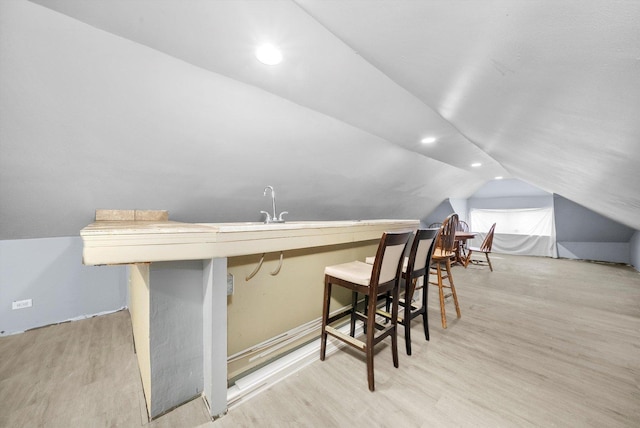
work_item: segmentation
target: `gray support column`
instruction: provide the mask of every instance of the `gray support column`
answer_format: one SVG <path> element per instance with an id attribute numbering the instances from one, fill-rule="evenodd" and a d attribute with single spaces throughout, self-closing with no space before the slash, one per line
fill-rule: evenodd
<path id="1" fill-rule="evenodd" d="M 150 265 L 150 330 L 151 407 L 150 412 L 151 417 L 155 417 L 202 394 L 203 376 L 202 355 L 203 357 L 202 328 L 203 323 L 201 308 L 203 295 L 201 286 L 202 282 L 202 260 L 191 261 L 155 262 Z"/>
<path id="2" fill-rule="evenodd" d="M 204 300 L 202 308 L 203 314 L 204 394 L 209 404 L 211 416 L 215 418 L 224 415 L 227 410 L 227 258 L 215 258 L 203 261 Z"/>

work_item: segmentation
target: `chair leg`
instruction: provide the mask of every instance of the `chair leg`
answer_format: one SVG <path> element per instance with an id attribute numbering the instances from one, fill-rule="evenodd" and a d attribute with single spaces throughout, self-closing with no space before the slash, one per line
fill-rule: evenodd
<path id="1" fill-rule="evenodd" d="M 448 261 L 447 259 L 446 266 L 448 277 L 449 282 L 452 293 L 453 298 L 457 315 L 457 319 L 461 317 L 461 314 L 458 302 L 452 275 L 451 274 L 451 267 L 449 259 Z"/>
<path id="2" fill-rule="evenodd" d="M 489 257 L 489 253 L 485 253 L 486 258 L 489 266 L 490 267 L 490 271 L 493 271 L 491 262 Z"/>
<path id="3" fill-rule="evenodd" d="M 330 309 L 331 289 L 331 284 L 329 281 L 328 277 L 325 276 L 325 283 L 323 305 L 322 323 L 321 336 L 321 341 L 320 360 L 323 361 L 325 360 L 327 336 L 326 328 L 328 321 Z"/>
<path id="4" fill-rule="evenodd" d="M 471 261 L 471 256 L 473 251 L 470 248 L 468 252 L 468 253 L 465 259 L 465 265 L 464 263 L 465 269 Z"/>
<path id="5" fill-rule="evenodd" d="M 439 293 L 441 313 L 441 318 L 442 326 L 445 330 L 447 328 L 446 315 L 445 302 L 443 286 L 442 270 L 441 266 L 441 262 L 437 262 L 437 273 Z"/>

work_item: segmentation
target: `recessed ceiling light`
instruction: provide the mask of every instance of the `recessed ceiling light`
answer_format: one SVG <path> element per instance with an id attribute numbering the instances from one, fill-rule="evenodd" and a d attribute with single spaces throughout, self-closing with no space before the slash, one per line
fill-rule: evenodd
<path id="1" fill-rule="evenodd" d="M 424 138 L 420 141 L 424 144 L 430 144 L 435 142 L 436 140 L 436 138 L 434 137 L 427 137 L 425 138 Z"/>
<path id="2" fill-rule="evenodd" d="M 482 164 L 478 162 L 474 163 L 472 163 L 471 166 L 474 167 L 480 167 Z"/>
<path id="3" fill-rule="evenodd" d="M 497 176 L 493 178 L 496 180 L 501 180 L 504 178 L 501 176 Z"/>
<path id="4" fill-rule="evenodd" d="M 277 65 L 282 61 L 283 57 L 281 51 L 272 44 L 263 44 L 257 48 L 255 54 L 258 60 L 264 64 L 269 65 Z"/>

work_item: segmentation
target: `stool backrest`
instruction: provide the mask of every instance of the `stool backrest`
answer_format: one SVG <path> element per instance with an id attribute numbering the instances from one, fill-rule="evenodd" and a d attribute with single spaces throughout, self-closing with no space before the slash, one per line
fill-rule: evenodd
<path id="1" fill-rule="evenodd" d="M 402 271 L 403 258 L 407 243 L 413 232 L 399 233 L 389 233 L 385 232 L 382 236 L 376 254 L 373 266 L 370 286 L 375 287 L 386 285 L 393 285 L 393 282 L 398 280 Z"/>
<path id="2" fill-rule="evenodd" d="M 446 218 L 441 227 L 439 233 L 437 240 L 436 246 L 445 252 L 450 252 L 454 251 L 455 243 L 455 232 L 458 226 L 458 215 L 454 213 Z"/>
<path id="3" fill-rule="evenodd" d="M 410 250 L 406 273 L 411 275 L 412 278 L 420 277 L 427 273 L 430 265 L 430 261 L 435 245 L 435 239 L 440 229 L 419 229 L 416 233 Z"/>

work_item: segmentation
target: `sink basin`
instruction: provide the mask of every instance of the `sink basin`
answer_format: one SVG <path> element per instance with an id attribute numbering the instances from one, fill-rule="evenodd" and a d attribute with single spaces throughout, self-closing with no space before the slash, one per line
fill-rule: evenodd
<path id="1" fill-rule="evenodd" d="M 222 223 L 204 223 L 204 224 L 216 227 L 221 232 L 236 232 L 257 231 L 280 230 L 305 229 L 319 227 L 344 227 L 362 223 L 359 221 L 290 221 L 292 222 L 276 223 L 250 222 Z"/>
<path id="2" fill-rule="evenodd" d="M 245 222 L 223 223 L 199 223 L 201 224 L 214 227 L 220 232 L 241 232 L 258 231 L 281 230 L 307 229 L 318 228 L 347 227 L 359 225 L 364 226 L 371 226 L 381 223 L 388 224 L 391 220 L 379 220 L 354 220 L 332 221 L 289 221 L 282 223 Z M 398 223 L 406 222 L 406 220 L 397 220 Z"/>

